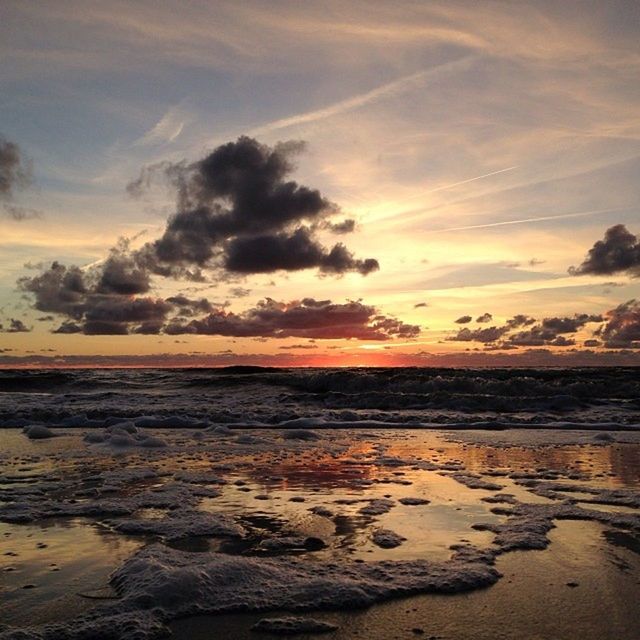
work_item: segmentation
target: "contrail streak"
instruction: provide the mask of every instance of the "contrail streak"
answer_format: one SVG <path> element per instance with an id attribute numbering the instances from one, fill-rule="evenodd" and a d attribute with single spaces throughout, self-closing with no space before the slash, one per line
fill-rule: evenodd
<path id="1" fill-rule="evenodd" d="M 400 201 L 402 203 L 406 203 L 420 198 L 425 195 L 453 188 L 457 186 L 488 178 L 498 174 L 504 173 L 519 168 L 516 164 L 515 166 L 505 168 L 488 173 L 452 183 L 433 188 L 433 189 L 422 191 L 418 194 L 406 198 Z M 384 213 L 378 216 L 369 216 L 368 221 L 379 221 L 401 216 L 417 212 L 414 210 L 390 213 Z"/>
<path id="2" fill-rule="evenodd" d="M 468 230 L 520 224 L 531 223 L 553 220 L 587 216 L 612 212 L 628 210 L 628 207 L 619 207 L 617 208 L 603 209 L 550 216 L 546 216 L 499 222 L 481 224 L 447 228 L 433 231 L 433 233 L 441 233 L 455 231 Z"/>
<path id="3" fill-rule="evenodd" d="M 258 135 L 293 126 L 317 121 L 352 110 L 384 98 L 391 97 L 418 86 L 431 77 L 447 71 L 456 71 L 467 67 L 473 57 L 467 56 L 461 59 L 447 63 L 400 78 L 392 82 L 378 87 L 368 92 L 351 97 L 320 109 L 277 120 L 251 130 L 248 135 Z"/>
<path id="4" fill-rule="evenodd" d="M 424 194 L 432 193 L 440 191 L 449 189 L 454 187 L 472 182 L 479 180 L 516 169 L 518 166 L 514 166 L 498 170 L 485 174 L 478 176 L 453 183 L 434 188 L 423 192 L 417 196 L 413 196 L 416 198 Z"/>

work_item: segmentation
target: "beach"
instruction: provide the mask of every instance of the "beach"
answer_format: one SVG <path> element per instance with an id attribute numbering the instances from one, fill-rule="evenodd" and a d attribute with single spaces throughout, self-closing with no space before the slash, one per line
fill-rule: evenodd
<path id="1" fill-rule="evenodd" d="M 100 427 L 37 425 L 1 429 L 0 526 L 4 552 L 1 558 L 2 638 L 150 638 L 267 637 L 297 631 L 302 639 L 320 632 L 327 638 L 575 638 L 636 638 L 640 630 L 634 608 L 640 591 L 640 433 L 628 422 L 623 429 L 579 428 L 565 414 L 555 428 L 476 429 L 407 427 L 401 423 L 371 427 L 372 416 L 366 414 L 363 426 L 330 427 L 326 414 L 299 416 L 272 428 L 231 422 L 155 428 L 151 417 L 123 419 Z"/>

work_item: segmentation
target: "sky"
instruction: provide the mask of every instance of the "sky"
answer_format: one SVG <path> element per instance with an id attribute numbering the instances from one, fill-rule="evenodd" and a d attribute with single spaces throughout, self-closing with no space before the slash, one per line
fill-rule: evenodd
<path id="1" fill-rule="evenodd" d="M 291 366 L 326 365 L 514 365 L 640 363 L 640 6 L 636 1 L 451 1 L 186 2 L 52 1 L 41 3 L 4 0 L 0 16 L 0 366 L 261 364 Z"/>

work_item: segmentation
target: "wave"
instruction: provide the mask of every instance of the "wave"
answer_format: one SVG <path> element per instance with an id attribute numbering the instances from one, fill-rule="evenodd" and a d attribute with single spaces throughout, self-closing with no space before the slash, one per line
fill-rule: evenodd
<path id="1" fill-rule="evenodd" d="M 473 370 L 451 369 L 279 369 L 256 367 L 231 367 L 219 369 L 128 369 L 0 371 L 0 426 L 21 426 L 37 423 L 55 426 L 108 426 L 116 421 L 152 418 L 158 426 L 184 426 L 241 423 L 272 425 L 299 418 L 319 418 L 332 422 L 379 422 L 393 424 L 443 425 L 481 423 L 538 424 L 559 423 L 636 425 L 640 420 L 640 380 L 635 369 L 624 368 L 574 369 L 491 369 Z"/>

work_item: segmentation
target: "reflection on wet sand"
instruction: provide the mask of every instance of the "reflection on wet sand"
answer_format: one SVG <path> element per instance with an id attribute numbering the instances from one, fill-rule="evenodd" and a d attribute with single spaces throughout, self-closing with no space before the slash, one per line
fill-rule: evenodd
<path id="1" fill-rule="evenodd" d="M 115 596 L 109 586 L 109 574 L 122 562 L 141 546 L 141 542 L 118 535 L 100 526 L 94 526 L 78 520 L 56 519 L 32 525 L 16 525 L 0 523 L 0 535 L 3 551 L 0 557 L 0 592 L 2 601 L 3 618 L 15 624 L 38 624 L 60 619 L 61 615 L 68 618 L 85 611 L 95 605 L 101 598 Z"/>
<path id="2" fill-rule="evenodd" d="M 3 546 L 10 554 L 0 555 L 0 587 L 7 617 L 13 625 L 69 619 L 117 593 L 107 589 L 109 573 L 145 544 L 159 544 L 195 554 L 213 552 L 259 558 L 295 556 L 312 563 L 450 559 L 453 545 L 471 545 L 482 550 L 493 547 L 494 535 L 489 528 L 473 528 L 478 523 L 501 525 L 508 517 L 494 508 L 515 501 L 540 505 L 556 505 L 557 499 L 535 489 L 541 478 L 582 487 L 637 490 L 640 480 L 640 444 L 577 442 L 539 446 L 497 446 L 429 431 L 328 431 L 307 442 L 284 439 L 280 430 L 262 430 L 194 438 L 192 432 L 173 430 L 151 432 L 167 441 L 167 447 L 144 450 L 87 446 L 76 431 L 45 442 L 30 442 L 17 432 L 0 434 L 3 445 L 0 491 L 7 509 L 24 500 L 29 508 L 24 519 L 0 524 Z M 564 556 L 573 558 L 571 568 L 579 584 L 592 579 L 595 571 L 605 571 L 607 580 L 638 596 L 638 582 L 628 582 L 638 567 L 637 538 L 633 532 L 618 532 L 597 523 L 562 523 L 551 535 L 554 543 L 544 552 L 520 552 L 499 557 L 498 568 L 510 577 L 487 591 L 441 600 L 441 596 L 424 597 L 402 604 L 383 605 L 363 614 L 331 614 L 327 619 L 339 622 L 341 630 L 327 637 L 356 638 L 358 629 L 370 629 L 371 637 L 397 637 L 402 611 L 409 610 L 418 628 L 418 613 L 433 621 L 434 634 L 448 633 L 457 638 L 473 637 L 464 624 L 472 620 L 459 609 L 469 605 L 498 638 L 501 621 L 492 622 L 482 608 L 491 607 L 509 620 L 508 606 L 520 607 L 522 620 L 539 612 L 549 571 L 556 574 L 549 586 L 559 601 L 566 601 L 562 576 L 569 575 Z M 240 536 L 195 533 L 171 538 L 158 532 L 127 536 L 116 532 L 119 523 L 128 518 L 149 523 L 165 522 L 185 508 L 207 515 L 225 514 L 243 530 Z M 109 500 L 125 508 L 124 513 L 87 512 L 83 517 L 54 516 L 61 504 L 66 510 Z M 228 629 L 230 637 L 248 637 L 251 615 L 217 617 L 221 629 Z M 588 504 L 593 494 L 562 495 L 603 513 L 637 514 L 635 506 Z M 173 624 L 178 638 L 204 638 L 206 623 L 195 620 Z M 595 592 L 572 589 L 572 606 L 590 606 Z M 397 533 L 401 542 L 396 548 L 377 544 L 376 531 Z M 433 607 L 439 601 L 460 622 L 452 625 Z M 624 619 L 619 637 L 630 639 L 628 619 Z M 620 617 L 627 615 L 628 598 L 617 605 Z M 561 624 L 557 638 L 569 638 Z M 42 517 L 38 508 L 53 509 Z M 517 594 L 508 584 L 519 584 Z"/>

